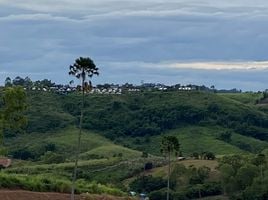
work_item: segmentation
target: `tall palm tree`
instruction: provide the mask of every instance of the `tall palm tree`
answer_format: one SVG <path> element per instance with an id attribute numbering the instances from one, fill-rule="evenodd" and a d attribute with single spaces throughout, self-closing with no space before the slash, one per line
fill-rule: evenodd
<path id="1" fill-rule="evenodd" d="M 91 82 L 87 83 L 87 78 L 91 78 L 95 75 L 99 75 L 98 69 L 94 63 L 93 60 L 88 57 L 87 58 L 81 57 L 77 59 L 76 59 L 74 64 L 69 66 L 69 75 L 75 76 L 76 78 L 81 80 L 82 100 L 81 111 L 80 115 L 79 130 L 77 148 L 75 154 L 75 162 L 73 175 L 72 182 L 71 196 L 71 200 L 75 200 L 75 194 L 74 196 L 75 190 L 75 184 L 77 176 L 78 160 L 79 155 L 80 151 L 81 142 L 82 128 L 83 117 L 84 111 L 85 97 L 85 93 L 89 88 L 89 84 L 91 87 Z"/>
<path id="2" fill-rule="evenodd" d="M 169 200 L 170 186 L 170 182 L 171 164 L 171 153 L 175 152 L 175 155 L 177 155 L 179 151 L 180 145 L 178 139 L 174 136 L 163 136 L 161 143 L 161 151 L 164 155 L 168 157 L 168 171 L 167 188 L 167 200 Z"/>

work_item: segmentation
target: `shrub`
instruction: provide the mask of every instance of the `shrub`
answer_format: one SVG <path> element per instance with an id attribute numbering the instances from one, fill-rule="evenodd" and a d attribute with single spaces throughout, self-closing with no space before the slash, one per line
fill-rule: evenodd
<path id="1" fill-rule="evenodd" d="M 143 192 L 148 192 L 148 193 L 155 190 L 158 190 L 165 187 L 166 185 L 166 181 L 163 179 L 159 177 L 145 176 L 141 176 L 143 177 L 139 177 L 132 182 L 131 182 L 129 186 L 132 191 Z"/>
<path id="2" fill-rule="evenodd" d="M 145 170 L 149 170 L 153 168 L 153 163 L 151 162 L 147 162 L 145 165 Z"/>

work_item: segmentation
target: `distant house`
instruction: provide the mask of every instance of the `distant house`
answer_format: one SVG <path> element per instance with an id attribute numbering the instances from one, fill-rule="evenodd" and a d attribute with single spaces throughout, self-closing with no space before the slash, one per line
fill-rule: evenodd
<path id="1" fill-rule="evenodd" d="M 0 168 L 6 168 L 10 166 L 11 166 L 12 161 L 10 160 L 12 159 L 4 158 L 0 158 Z"/>
<path id="2" fill-rule="evenodd" d="M 184 157 L 177 157 L 177 160 L 181 161 L 187 159 Z"/>

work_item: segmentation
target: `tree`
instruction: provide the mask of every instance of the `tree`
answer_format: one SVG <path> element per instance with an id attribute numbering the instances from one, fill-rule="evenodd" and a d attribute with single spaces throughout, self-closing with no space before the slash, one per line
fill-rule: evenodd
<path id="1" fill-rule="evenodd" d="M 255 165 L 260 167 L 260 169 L 261 181 L 263 178 L 263 166 L 265 166 L 266 162 L 266 156 L 263 154 L 258 154 L 253 160 L 253 164 L 255 164 Z"/>
<path id="2" fill-rule="evenodd" d="M 12 85 L 12 81 L 10 77 L 7 77 L 5 80 L 5 87 L 11 87 Z"/>
<path id="3" fill-rule="evenodd" d="M 224 141 L 228 143 L 231 142 L 232 132 L 228 131 L 224 131 L 224 132 L 219 133 L 218 139 Z"/>
<path id="4" fill-rule="evenodd" d="M 9 129 L 19 131 L 21 131 L 23 127 L 27 124 L 27 120 L 25 116 L 24 115 L 24 111 L 25 111 L 27 107 L 26 98 L 26 94 L 22 87 L 9 87 L 4 89 L 4 93 L 2 98 L 3 104 L 3 108 L 0 113 L 0 128 L 1 142 L 3 145 L 4 141 L 4 130 Z"/>
<path id="5" fill-rule="evenodd" d="M 168 169 L 167 192 L 167 200 L 169 200 L 170 186 L 170 180 L 171 162 L 171 153 L 175 152 L 175 155 L 177 155 L 179 151 L 180 145 L 178 139 L 174 136 L 165 136 L 162 138 L 161 145 L 161 151 L 164 155 L 168 157 Z"/>
<path id="6" fill-rule="evenodd" d="M 247 165 L 243 165 L 237 172 L 236 177 L 235 177 L 239 185 L 240 189 L 240 190 L 244 190 L 245 188 L 250 186 L 252 183 L 254 179 L 258 174 L 258 169 L 255 165 L 249 164 L 245 164 Z"/>
<path id="7" fill-rule="evenodd" d="M 24 86 L 29 89 L 29 87 L 30 89 L 33 84 L 32 80 L 27 76 L 26 78 L 25 76 L 24 82 Z"/>
<path id="8" fill-rule="evenodd" d="M 220 166 L 221 178 L 222 185 L 224 192 L 224 194 L 226 194 L 228 187 L 227 187 L 230 181 L 231 177 L 234 177 L 235 175 L 235 171 L 231 165 L 229 164 L 224 164 Z"/>
<path id="9" fill-rule="evenodd" d="M 13 85 L 20 86 L 24 86 L 25 81 L 24 80 L 22 77 L 18 76 L 13 80 Z"/>
<path id="10" fill-rule="evenodd" d="M 95 75 L 99 75 L 98 69 L 94 63 L 92 59 L 88 58 L 81 57 L 77 59 L 76 59 L 74 64 L 69 66 L 69 75 L 74 76 L 78 79 L 82 80 L 81 81 L 82 99 L 79 128 L 78 139 L 77 148 L 75 154 L 75 163 L 72 182 L 71 200 L 74 200 L 75 196 L 74 197 L 75 184 L 77 176 L 78 161 L 78 157 L 80 152 L 81 139 L 82 131 L 83 116 L 85 100 L 85 92 L 89 89 L 90 89 L 91 84 L 90 80 L 89 83 L 86 82 L 87 78 L 91 78 Z"/>

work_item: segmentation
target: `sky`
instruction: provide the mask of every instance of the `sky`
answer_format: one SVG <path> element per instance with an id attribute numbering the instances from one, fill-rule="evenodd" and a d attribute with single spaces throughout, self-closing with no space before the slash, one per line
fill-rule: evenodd
<path id="1" fill-rule="evenodd" d="M 0 84 L 2 84 L 7 76 L 14 78 L 18 76 L 24 77 L 28 76 L 34 80 L 46 78 L 58 83 L 67 83 L 74 78 L 68 76 L 68 68 L 79 56 L 92 58 L 99 68 L 100 76 L 93 78 L 93 84 L 106 83 L 130 83 L 139 84 L 145 82 L 163 83 L 169 85 L 179 83 L 183 84 L 212 85 L 220 89 L 224 88 L 229 89 L 235 88 L 247 91 L 255 91 L 268 89 L 268 0 L 132 0 L 11 0 L 0 0 Z"/>

